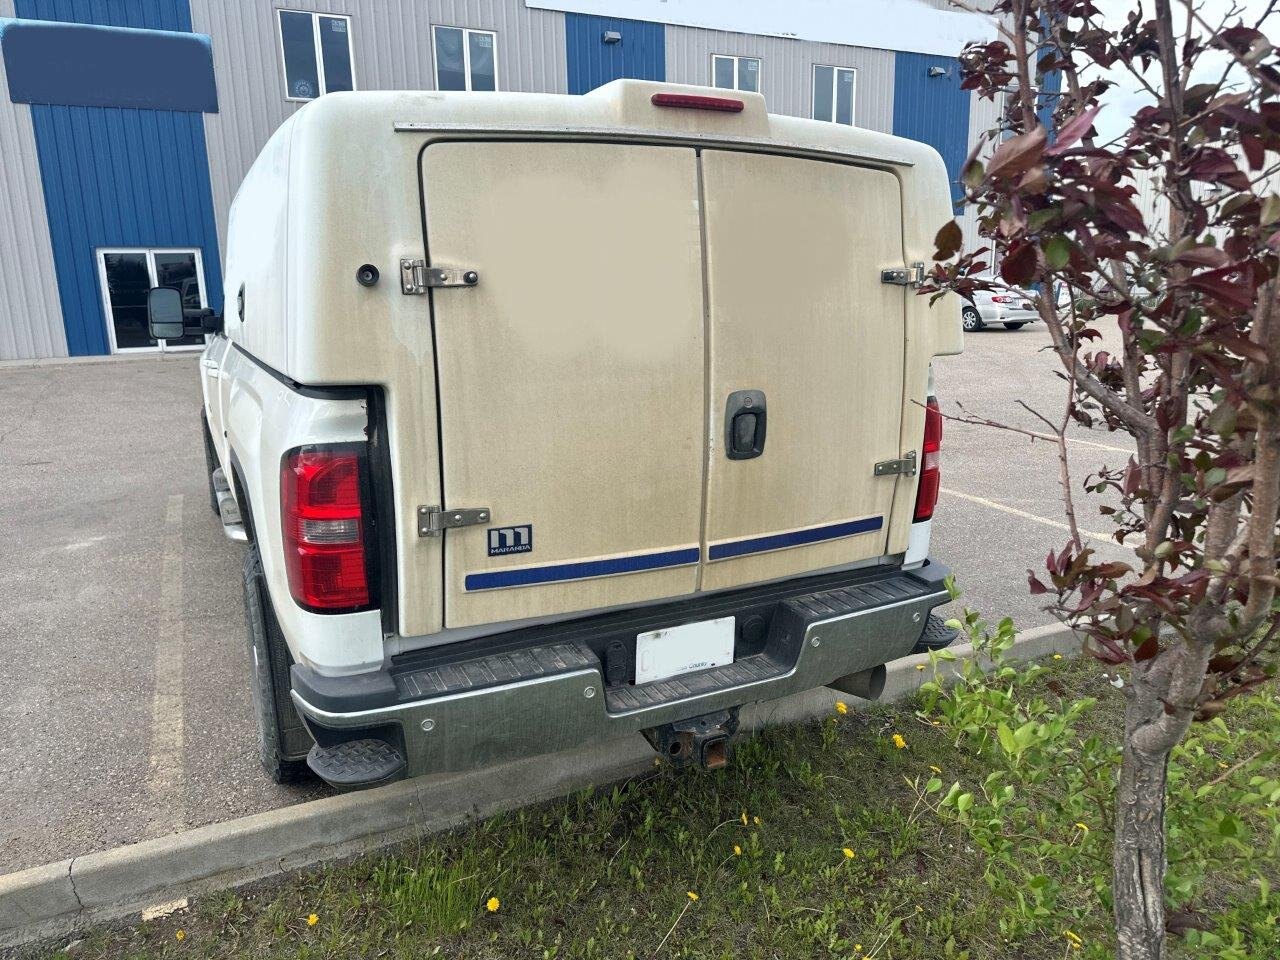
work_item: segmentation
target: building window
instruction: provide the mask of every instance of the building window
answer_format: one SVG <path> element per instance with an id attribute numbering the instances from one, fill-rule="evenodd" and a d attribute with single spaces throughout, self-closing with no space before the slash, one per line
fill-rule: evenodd
<path id="1" fill-rule="evenodd" d="M 759 83 L 761 60 L 754 58 L 720 55 L 712 55 L 712 85 L 719 88 L 755 92 L 760 92 Z"/>
<path id="2" fill-rule="evenodd" d="M 442 26 L 434 26 L 433 37 L 437 89 L 443 91 L 497 91 L 496 36 L 494 32 Z"/>
<path id="3" fill-rule="evenodd" d="M 172 287 L 182 294 L 184 309 L 199 309 L 207 307 L 201 252 L 196 249 L 98 249 L 97 254 L 100 284 L 112 352 L 137 351 L 156 351 L 203 347 L 206 338 L 199 333 L 178 339 L 157 341 L 150 338 L 147 315 L 147 294 L 151 288 L 159 286 Z"/>
<path id="4" fill-rule="evenodd" d="M 355 90 L 351 42 L 351 17 L 284 10 L 278 10 L 279 28 L 287 100 L 300 101 L 310 100 L 329 92 Z"/>
<path id="5" fill-rule="evenodd" d="M 815 64 L 813 76 L 813 118 L 852 126 L 855 122 L 854 109 L 856 86 L 856 70 Z"/>

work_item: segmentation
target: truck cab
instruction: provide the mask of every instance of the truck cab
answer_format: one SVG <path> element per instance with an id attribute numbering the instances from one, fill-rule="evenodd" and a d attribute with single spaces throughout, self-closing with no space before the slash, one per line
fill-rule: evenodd
<path id="1" fill-rule="evenodd" d="M 248 174 L 230 211 L 224 317 L 201 362 L 211 498 L 232 538 L 248 541 L 244 587 L 264 764 L 278 780 L 309 770 L 344 790 L 643 732 L 674 763 L 723 764 L 741 705 L 829 685 L 872 697 L 887 662 L 951 637 L 929 611 L 947 599 L 945 567 L 928 555 L 942 425 L 930 392 L 930 360 L 962 349 L 958 301 L 916 296 L 936 231 L 952 215 L 944 163 L 929 146 L 856 128 L 767 114 L 760 95 L 624 79 L 582 96 L 413 92 L 334 93 L 305 106 L 277 130 Z"/>

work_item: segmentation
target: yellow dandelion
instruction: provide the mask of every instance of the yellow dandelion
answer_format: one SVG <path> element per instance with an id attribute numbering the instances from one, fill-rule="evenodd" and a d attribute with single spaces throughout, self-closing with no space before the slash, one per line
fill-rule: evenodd
<path id="1" fill-rule="evenodd" d="M 733 845 L 733 854 L 736 856 L 742 856 L 742 849 L 740 845 Z"/>
<path id="2" fill-rule="evenodd" d="M 853 859 L 855 856 L 855 851 L 847 847 L 842 848 L 843 855 L 847 859 Z"/>
<path id="3" fill-rule="evenodd" d="M 855 944 L 855 952 L 861 952 L 863 948 L 861 944 Z"/>
<path id="4" fill-rule="evenodd" d="M 896 749 L 904 749 L 907 745 L 905 738 L 900 733 L 894 733 L 892 738 L 893 744 Z"/>
<path id="5" fill-rule="evenodd" d="M 1076 822 L 1075 826 L 1085 834 L 1089 833 L 1090 829 L 1086 823 L 1080 822 Z"/>
<path id="6" fill-rule="evenodd" d="M 935 765 L 930 765 L 929 768 L 934 774 L 941 775 L 944 771 L 939 767 Z"/>
<path id="7" fill-rule="evenodd" d="M 842 701 L 837 701 L 835 704 L 835 708 L 838 714 L 845 715 L 848 711 L 848 707 L 846 703 Z"/>
<path id="8" fill-rule="evenodd" d="M 1066 939 L 1074 946 L 1079 946 L 1083 942 L 1079 936 L 1069 929 L 1064 929 L 1063 934 Z"/>
<path id="9" fill-rule="evenodd" d="M 695 902 L 699 900 L 699 896 L 696 892 L 692 891 L 687 891 L 687 896 L 690 901 Z"/>
<path id="10" fill-rule="evenodd" d="M 923 671 L 927 668 L 925 664 L 918 664 L 914 667 L 918 671 Z"/>
<path id="11" fill-rule="evenodd" d="M 1054 653 L 1051 659 L 1058 660 L 1063 660 L 1063 655 L 1059 653 Z"/>
<path id="12" fill-rule="evenodd" d="M 762 826 L 762 821 L 759 816 L 755 816 L 752 818 L 754 825 L 758 826 Z"/>
<path id="13" fill-rule="evenodd" d="M 175 939 L 179 942 L 183 942 L 186 938 L 186 932 L 182 929 L 178 929 L 175 934 Z"/>
<path id="14" fill-rule="evenodd" d="M 308 926 L 314 926 L 318 923 L 319 919 L 318 914 L 312 913 L 306 918 L 306 922 Z"/>
<path id="15" fill-rule="evenodd" d="M 1218 763 L 1218 767 L 1222 769 L 1227 769 L 1230 767 L 1226 762 L 1220 761 Z"/>
<path id="16" fill-rule="evenodd" d="M 501 908 L 500 899 L 496 897 L 490 897 L 486 903 L 486 910 L 491 913 L 495 913 Z"/>
<path id="17" fill-rule="evenodd" d="M 745 809 L 742 813 L 740 818 L 743 825 L 748 825 L 748 815 Z"/>

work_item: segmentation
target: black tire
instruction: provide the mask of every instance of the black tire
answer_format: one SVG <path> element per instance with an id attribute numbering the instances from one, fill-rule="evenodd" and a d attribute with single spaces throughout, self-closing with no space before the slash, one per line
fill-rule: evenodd
<path id="1" fill-rule="evenodd" d="M 256 545 L 250 545 L 244 560 L 243 578 L 253 700 L 259 731 L 260 757 L 263 767 L 274 782 L 281 784 L 297 781 L 311 776 L 305 760 L 313 741 L 298 715 L 290 696 L 289 669 L 292 661 L 272 608 Z"/>
<path id="2" fill-rule="evenodd" d="M 1020 329 L 1026 325 L 1026 322 L 1004 322 L 1003 326 L 1008 330 L 1016 330 Z"/>
<path id="3" fill-rule="evenodd" d="M 968 305 L 962 309 L 962 323 L 963 329 L 967 332 L 975 332 L 984 329 L 985 325 L 981 319 L 980 315 L 975 307 Z"/>
<path id="4" fill-rule="evenodd" d="M 214 470 L 219 466 L 207 420 L 202 416 L 202 432 L 206 469 L 206 476 L 209 493 L 211 509 L 215 516 L 220 516 L 220 511 L 217 494 L 212 477 Z"/>

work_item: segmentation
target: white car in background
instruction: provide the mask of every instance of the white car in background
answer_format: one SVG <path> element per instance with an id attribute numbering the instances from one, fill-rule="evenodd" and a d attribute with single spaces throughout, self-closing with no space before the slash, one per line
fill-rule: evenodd
<path id="1" fill-rule="evenodd" d="M 1038 321 L 1039 317 L 1031 300 L 1034 295 L 1031 291 L 1005 292 L 974 291 L 970 301 L 964 304 L 962 311 L 963 328 L 967 333 L 984 329 L 988 324 L 1001 323 L 1009 330 L 1017 330 L 1029 323 Z"/>

